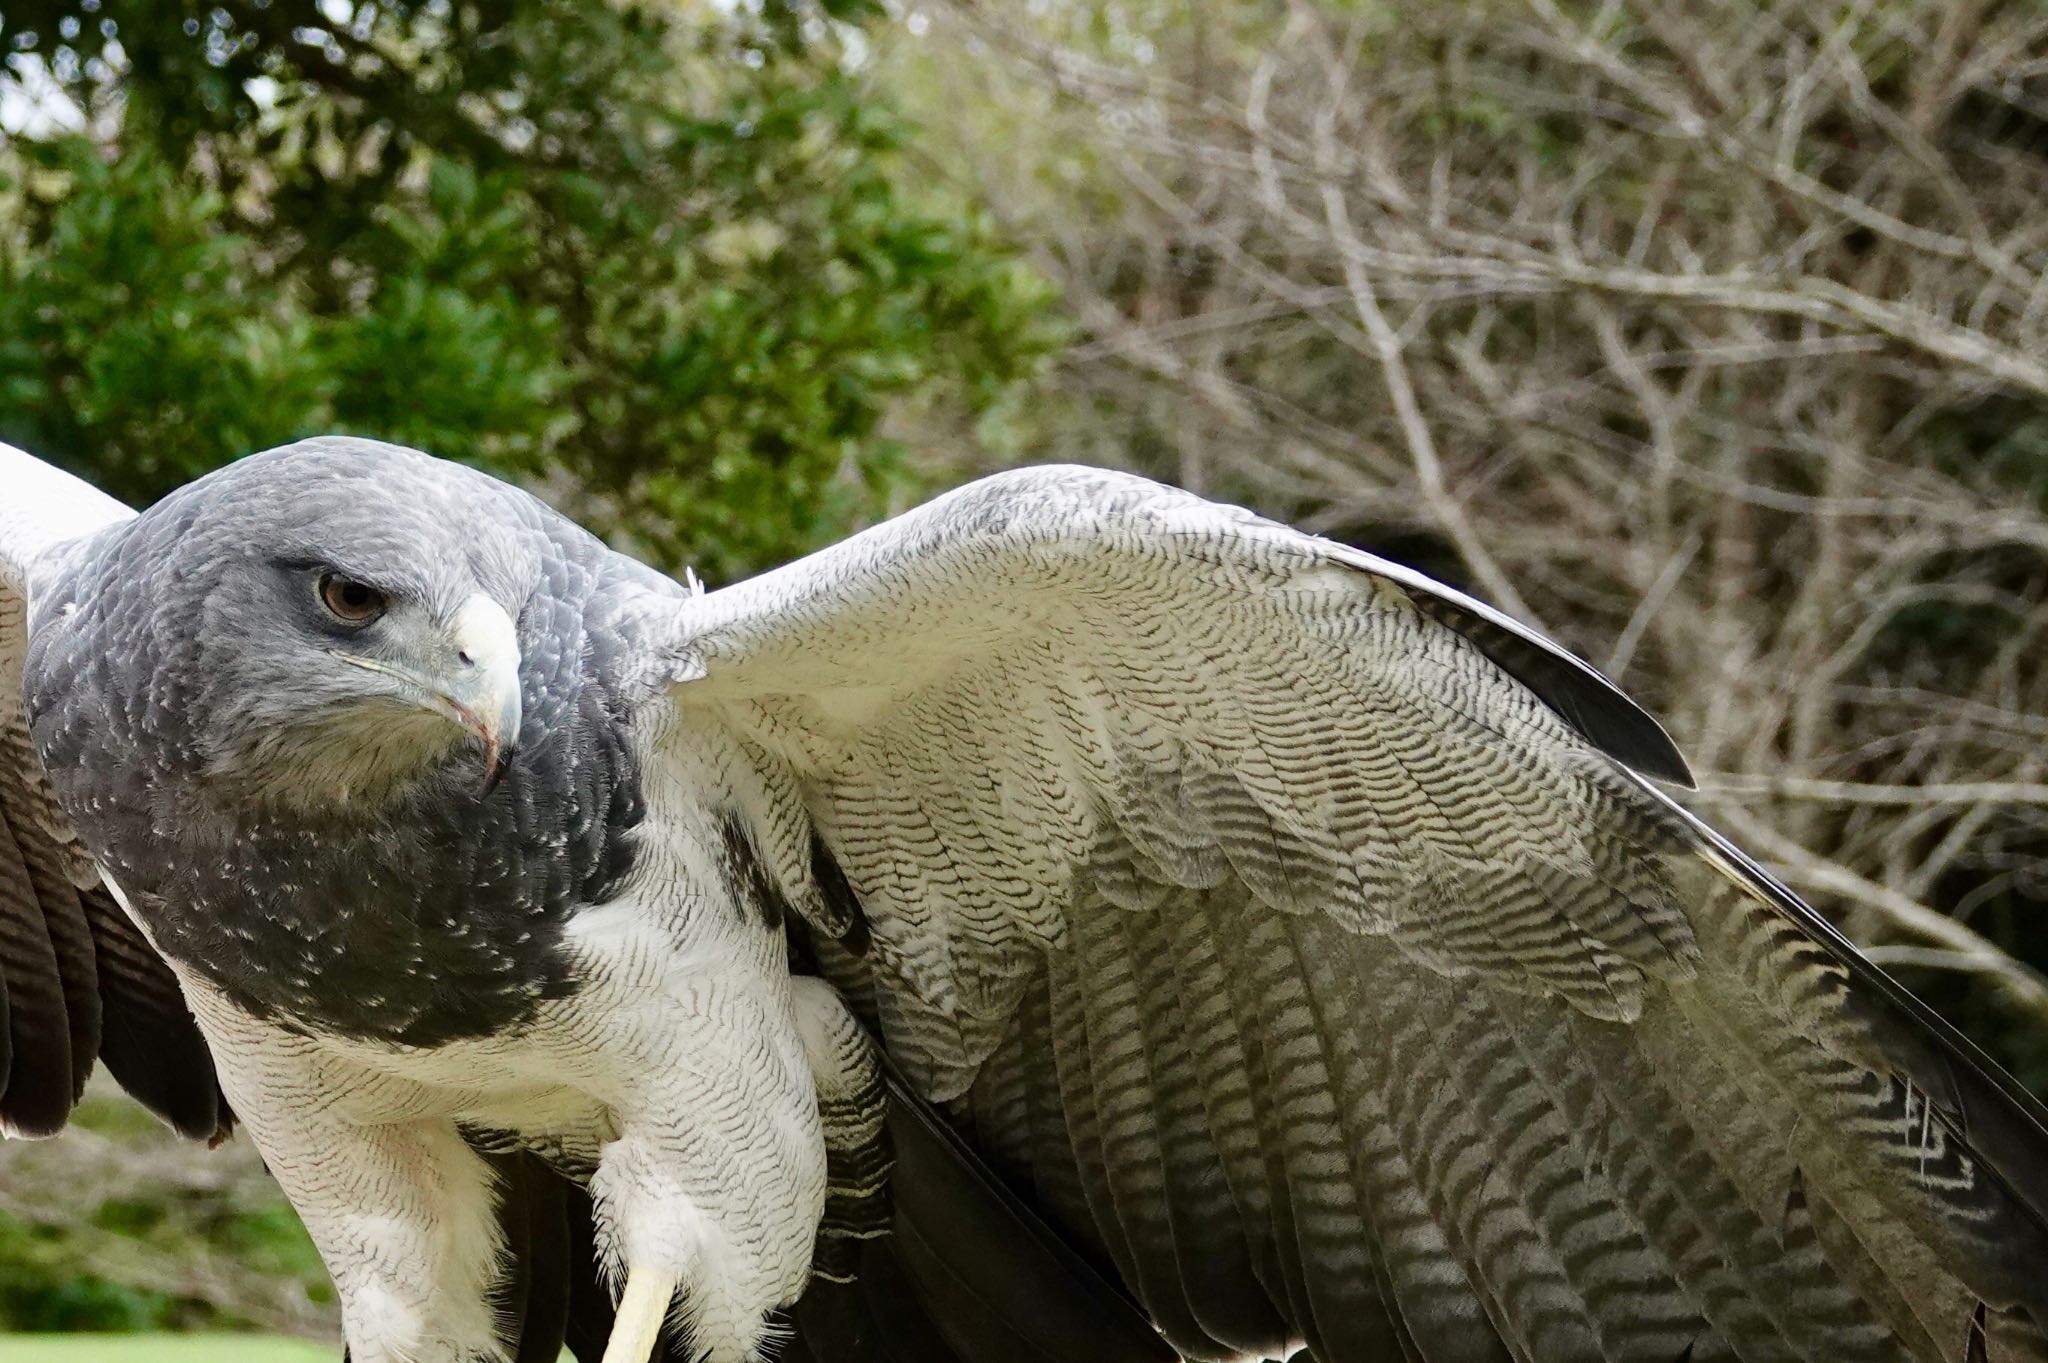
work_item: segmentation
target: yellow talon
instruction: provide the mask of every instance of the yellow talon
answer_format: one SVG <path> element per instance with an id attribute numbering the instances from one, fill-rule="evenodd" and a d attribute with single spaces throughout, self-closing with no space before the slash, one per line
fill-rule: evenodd
<path id="1" fill-rule="evenodd" d="M 647 1363 L 659 1338 L 676 1285 L 674 1279 L 663 1276 L 644 1266 L 629 1266 L 624 1287 L 602 1363 Z"/>

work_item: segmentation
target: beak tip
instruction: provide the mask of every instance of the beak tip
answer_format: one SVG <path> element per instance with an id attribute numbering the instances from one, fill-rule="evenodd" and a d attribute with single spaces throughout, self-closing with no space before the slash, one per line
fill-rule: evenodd
<path id="1" fill-rule="evenodd" d="M 486 741 L 485 775 L 480 794 L 488 798 L 502 782 L 509 770 L 516 753 L 516 745 Z"/>

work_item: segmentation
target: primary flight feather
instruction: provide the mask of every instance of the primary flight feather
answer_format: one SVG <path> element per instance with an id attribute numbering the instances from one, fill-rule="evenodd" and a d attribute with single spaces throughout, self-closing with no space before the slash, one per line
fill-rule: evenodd
<path id="1" fill-rule="evenodd" d="M 794 1303 L 795 1349 L 832 1358 L 1147 1358 L 1168 1347 L 1198 1360 L 1307 1352 L 1320 1361 L 2048 1358 L 2048 1118 L 1800 902 L 1645 780 L 1686 778 L 1670 740 L 1596 673 L 1499 613 L 1396 565 L 1125 474 L 1051 466 L 987 478 L 773 574 L 699 595 L 608 549 L 525 494 L 469 469 L 375 442 L 330 437 L 242 460 L 133 515 L 64 474 L 0 446 L 0 956 L 9 1048 L 0 1119 L 28 1135 L 59 1127 L 95 1056 L 184 1131 L 215 1135 L 240 1116 L 334 1274 L 354 1363 L 542 1358 L 564 1335 L 594 1359 L 768 1357 Z M 590 1264 L 624 1284 L 608 1346 L 590 1336 L 611 1305 Z"/>

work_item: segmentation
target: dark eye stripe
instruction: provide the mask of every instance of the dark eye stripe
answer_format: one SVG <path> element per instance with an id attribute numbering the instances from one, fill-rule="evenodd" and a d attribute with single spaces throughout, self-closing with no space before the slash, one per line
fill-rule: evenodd
<path id="1" fill-rule="evenodd" d="M 351 625 L 367 624 L 381 616 L 388 608 L 388 600 L 382 592 L 361 582 L 336 573 L 323 573 L 318 582 L 318 595 L 323 605 L 336 619 Z"/>

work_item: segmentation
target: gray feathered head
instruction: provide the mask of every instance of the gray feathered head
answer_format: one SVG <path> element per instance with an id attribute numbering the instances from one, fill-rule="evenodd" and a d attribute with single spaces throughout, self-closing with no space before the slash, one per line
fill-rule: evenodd
<path id="1" fill-rule="evenodd" d="M 527 534 L 537 509 L 526 495 L 471 470 L 377 441 L 325 437 L 253 456 L 194 481 L 118 530 L 114 551 L 96 556 L 66 596 L 91 618 L 69 636 L 92 635 L 111 668 L 127 671 L 154 709 L 143 725 L 163 767 L 243 798 L 329 808 L 379 801 L 416 774 L 460 760 L 466 737 L 483 747 L 488 782 L 500 775 L 518 737 L 522 710 L 516 617 L 541 572 Z"/>

